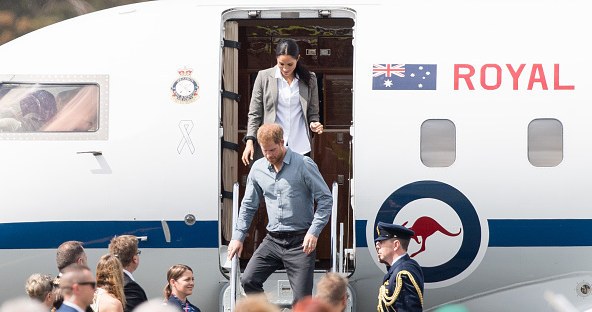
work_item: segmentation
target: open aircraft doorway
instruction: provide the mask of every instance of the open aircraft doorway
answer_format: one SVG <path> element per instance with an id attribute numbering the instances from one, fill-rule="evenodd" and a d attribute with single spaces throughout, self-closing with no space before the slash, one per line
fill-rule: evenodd
<path id="1" fill-rule="evenodd" d="M 320 234 L 314 271 L 322 273 L 335 269 L 351 275 L 355 266 L 354 245 L 354 217 L 351 202 L 351 191 L 350 182 L 353 178 L 352 155 L 353 142 L 350 133 L 353 117 L 353 60 L 354 14 L 348 10 L 308 10 L 261 11 L 257 10 L 230 10 L 223 15 L 223 64 L 221 88 L 223 92 L 220 114 L 224 136 L 222 140 L 221 181 L 222 202 L 220 215 L 221 237 L 221 271 L 227 275 L 228 270 L 224 268 L 226 249 L 232 235 L 232 186 L 235 181 L 239 183 L 239 201 L 243 196 L 249 169 L 240 160 L 245 146 L 243 140 L 246 133 L 249 107 L 253 85 L 259 71 L 276 65 L 275 48 L 283 38 L 291 38 L 297 41 L 300 49 L 301 60 L 308 69 L 316 74 L 318 83 L 321 123 L 325 126 L 322 134 L 313 136 L 311 158 L 316 162 L 330 190 L 335 181 L 338 190 L 337 211 Z M 267 216 L 263 199 L 248 232 L 240 262 L 241 272 L 245 268 L 251 256 L 266 235 Z M 341 260 L 334 262 L 331 241 L 331 223 L 336 217 L 337 239 L 337 255 Z M 227 143 L 236 141 L 237 145 Z"/>

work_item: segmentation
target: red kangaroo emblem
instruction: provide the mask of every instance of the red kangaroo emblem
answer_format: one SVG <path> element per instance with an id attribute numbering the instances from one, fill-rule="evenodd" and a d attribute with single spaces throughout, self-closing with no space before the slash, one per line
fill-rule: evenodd
<path id="1" fill-rule="evenodd" d="M 425 243 L 428 237 L 429 237 L 438 231 L 448 236 L 457 236 L 461 234 L 462 228 L 460 229 L 458 233 L 452 233 L 443 228 L 437 221 L 427 216 L 419 217 L 415 222 L 409 229 L 413 230 L 416 234 L 412 237 L 419 245 L 420 243 L 418 237 L 422 236 L 421 249 L 410 256 L 413 257 L 421 252 L 425 251 Z M 409 222 L 406 222 L 402 225 L 404 226 Z"/>

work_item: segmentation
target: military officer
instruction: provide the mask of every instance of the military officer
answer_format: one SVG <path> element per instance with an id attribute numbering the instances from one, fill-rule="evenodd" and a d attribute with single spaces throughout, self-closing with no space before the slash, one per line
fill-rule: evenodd
<path id="1" fill-rule="evenodd" d="M 411 237 L 415 235 L 413 231 L 403 226 L 380 222 L 377 224 L 377 237 L 375 241 L 379 262 L 386 264 L 388 271 L 379 290 L 377 311 L 381 312 L 394 311 L 399 312 L 414 311 L 422 311 L 423 307 L 423 293 L 424 279 L 422 270 L 418 263 L 409 257 L 407 250 Z"/>

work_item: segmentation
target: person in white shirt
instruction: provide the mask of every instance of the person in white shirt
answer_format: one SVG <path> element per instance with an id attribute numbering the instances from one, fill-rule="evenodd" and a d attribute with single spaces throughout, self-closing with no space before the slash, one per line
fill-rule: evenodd
<path id="1" fill-rule="evenodd" d="M 253 160 L 255 152 L 255 143 L 257 130 L 262 124 L 277 123 L 284 129 L 284 144 L 294 152 L 309 156 L 311 149 L 311 131 L 321 135 L 324 126 L 320 123 L 318 89 L 316 76 L 302 65 L 298 44 L 292 39 L 282 39 L 276 49 L 277 65 L 273 67 L 259 72 L 254 85 L 248 115 L 247 133 L 245 137 L 245 149 L 242 156 L 242 160 L 245 165 L 249 165 Z"/>

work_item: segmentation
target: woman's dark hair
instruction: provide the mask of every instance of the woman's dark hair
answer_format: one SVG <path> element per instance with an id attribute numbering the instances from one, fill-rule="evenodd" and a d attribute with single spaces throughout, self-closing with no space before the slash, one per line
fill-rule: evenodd
<path id="1" fill-rule="evenodd" d="M 177 264 L 175 265 L 174 265 L 168 270 L 167 275 L 167 283 L 163 291 L 164 296 L 167 301 L 170 297 L 172 292 L 172 289 L 170 285 L 170 279 L 177 280 L 187 271 L 189 271 L 193 272 L 193 271 L 189 266 L 182 264 Z"/>
<path id="2" fill-rule="evenodd" d="M 293 57 L 293 58 L 297 60 L 300 53 L 299 48 L 295 40 L 291 39 L 282 39 L 279 43 L 276 49 L 276 58 L 282 55 L 289 55 Z M 310 86 L 311 78 L 311 72 L 306 68 L 302 65 L 302 61 L 300 59 L 296 65 L 295 72 L 298 76 L 305 84 Z"/>

